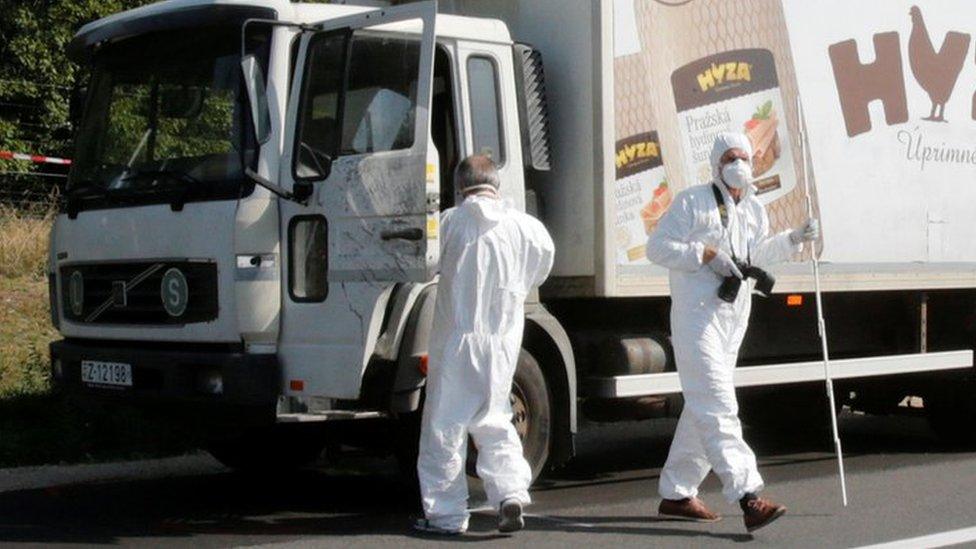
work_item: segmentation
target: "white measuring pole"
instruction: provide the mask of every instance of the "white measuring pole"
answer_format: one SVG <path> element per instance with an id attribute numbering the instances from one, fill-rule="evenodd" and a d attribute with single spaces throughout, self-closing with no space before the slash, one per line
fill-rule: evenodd
<path id="1" fill-rule="evenodd" d="M 815 243 L 810 243 L 811 261 L 813 268 L 817 314 L 818 331 L 822 348 L 825 381 L 833 439 L 838 465 L 843 505 L 847 507 L 847 494 L 841 442 L 839 436 L 834 391 L 829 360 L 829 353 L 822 302 L 819 261 Z M 805 120 L 800 95 L 797 93 L 796 104 L 798 121 L 797 125 L 802 154 L 802 166 L 801 171 L 807 207 L 808 218 L 814 217 L 813 202 L 808 179 L 808 155 Z"/>

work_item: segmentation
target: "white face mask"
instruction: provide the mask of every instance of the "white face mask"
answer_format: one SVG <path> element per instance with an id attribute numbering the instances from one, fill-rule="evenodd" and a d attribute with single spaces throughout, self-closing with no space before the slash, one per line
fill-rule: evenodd
<path id="1" fill-rule="evenodd" d="M 745 189 L 752 181 L 753 177 L 751 165 L 746 161 L 741 158 L 723 166 L 721 171 L 722 179 L 729 187 L 736 189 Z"/>

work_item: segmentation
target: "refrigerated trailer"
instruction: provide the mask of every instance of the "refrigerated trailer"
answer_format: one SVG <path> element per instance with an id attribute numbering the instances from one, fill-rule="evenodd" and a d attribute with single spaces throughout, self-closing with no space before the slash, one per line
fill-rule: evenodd
<path id="1" fill-rule="evenodd" d="M 569 460 L 580 424 L 677 415 L 681 389 L 669 340 L 667 272 L 644 257 L 644 244 L 678 192 L 709 181 L 708 148 L 719 131 L 743 131 L 754 144 L 755 187 L 776 232 L 806 219 L 805 187 L 811 187 L 823 238 L 774 271 L 777 281 L 772 297 L 756 300 L 734 381 L 743 389 L 743 413 L 775 406 L 776 416 L 824 424 L 820 354 L 810 258 L 820 258 L 831 369 L 845 404 L 872 412 L 890 412 L 908 395 L 922 396 L 932 424 L 945 436 L 974 439 L 973 349 L 976 344 L 976 246 L 970 209 L 976 201 L 976 74 L 971 33 L 976 19 L 961 1 L 805 2 L 784 0 L 448 0 L 395 5 L 306 4 L 275 0 L 166 0 L 82 26 L 68 52 L 91 73 L 78 114 L 75 161 L 50 243 L 51 316 L 64 338 L 51 345 L 52 377 L 65 390 L 112 402 L 194 411 L 193 422 L 215 425 L 210 450 L 229 466 L 254 467 L 311 460 L 328 440 L 394 450 L 408 467 L 414 457 L 438 267 L 440 212 L 456 203 L 452 174 L 461 157 L 488 153 L 499 167 L 502 197 L 544 221 L 557 246 L 550 280 L 528 298 L 523 346 L 512 390 L 513 418 L 535 472 Z M 827 25 L 810 25 L 827 13 L 844 14 Z M 804 170 L 801 137 L 808 143 L 810 162 Z"/>

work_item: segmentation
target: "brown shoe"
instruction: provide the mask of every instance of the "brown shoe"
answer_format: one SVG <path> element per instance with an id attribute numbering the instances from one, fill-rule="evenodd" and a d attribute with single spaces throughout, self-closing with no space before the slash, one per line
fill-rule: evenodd
<path id="1" fill-rule="evenodd" d="M 693 497 L 679 500 L 662 499 L 658 511 L 658 516 L 662 518 L 704 523 L 711 523 L 721 521 L 721 516 L 710 511 L 700 499 Z"/>
<path id="2" fill-rule="evenodd" d="M 785 506 L 757 497 L 743 501 L 742 506 L 744 513 L 744 523 L 748 532 L 752 532 L 769 524 L 787 512 L 787 508 Z"/>

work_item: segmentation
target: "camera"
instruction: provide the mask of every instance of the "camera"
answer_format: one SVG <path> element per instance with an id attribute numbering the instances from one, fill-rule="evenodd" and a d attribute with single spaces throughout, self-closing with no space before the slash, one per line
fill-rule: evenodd
<path id="1" fill-rule="evenodd" d="M 775 282 L 775 278 L 761 268 L 750 265 L 740 261 L 736 261 L 736 265 L 742 273 L 744 278 L 740 279 L 734 276 L 725 277 L 720 286 L 718 292 L 719 297 L 724 301 L 731 303 L 735 301 L 739 292 L 743 280 L 750 278 L 755 280 L 755 290 L 764 297 L 768 297 L 771 293 Z"/>

